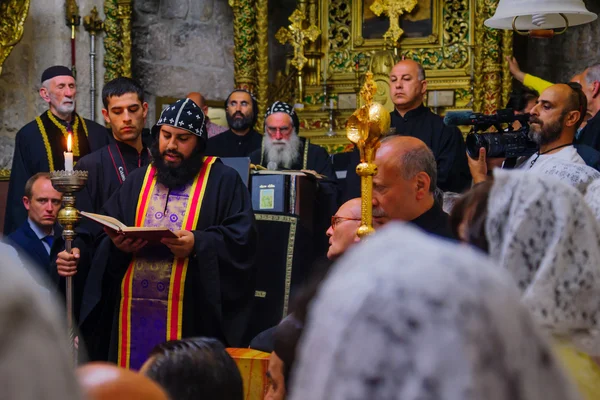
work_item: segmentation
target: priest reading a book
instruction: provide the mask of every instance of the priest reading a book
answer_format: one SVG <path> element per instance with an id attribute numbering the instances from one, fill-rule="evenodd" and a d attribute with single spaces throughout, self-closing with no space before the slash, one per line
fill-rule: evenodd
<path id="1" fill-rule="evenodd" d="M 239 346 L 249 317 L 254 288 L 254 262 L 257 234 L 249 193 L 236 171 L 226 166 L 214 157 L 204 157 L 207 136 L 205 115 L 191 99 L 181 99 L 163 111 L 152 131 L 155 141 L 152 147 L 153 163 L 147 167 L 135 170 L 105 204 L 103 214 L 117 220 L 99 221 L 98 215 L 87 216 L 104 225 L 105 238 L 100 238 L 86 284 L 80 317 L 81 331 L 90 359 L 112 361 L 125 368 L 139 369 L 154 346 L 165 341 L 193 336 L 206 336 L 218 338 L 227 346 Z M 71 276 L 77 272 L 77 250 L 73 254 L 60 252 L 57 267 L 60 276 Z"/>

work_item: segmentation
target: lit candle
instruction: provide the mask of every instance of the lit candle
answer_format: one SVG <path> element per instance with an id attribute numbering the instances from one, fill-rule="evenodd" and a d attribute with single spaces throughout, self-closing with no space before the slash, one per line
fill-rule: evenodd
<path id="1" fill-rule="evenodd" d="M 334 107 L 334 99 L 330 99 L 330 109 L 333 109 Z"/>
<path id="2" fill-rule="evenodd" d="M 73 163 L 72 142 L 72 135 L 73 134 L 69 133 L 67 139 L 67 152 L 64 152 L 65 166 L 65 171 L 73 171 Z"/>

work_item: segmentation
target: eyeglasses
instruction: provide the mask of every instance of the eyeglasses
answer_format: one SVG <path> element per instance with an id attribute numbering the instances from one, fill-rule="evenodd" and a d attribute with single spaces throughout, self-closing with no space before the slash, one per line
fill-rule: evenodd
<path id="1" fill-rule="evenodd" d="M 336 227 L 340 222 L 345 221 L 361 221 L 361 218 L 357 218 L 343 217 L 335 215 L 334 214 L 331 218 L 331 226 L 334 231 Z"/>
<path id="2" fill-rule="evenodd" d="M 280 135 L 286 136 L 291 132 L 291 128 L 290 126 L 284 127 L 270 127 L 268 125 L 266 129 L 269 134 L 273 135 L 277 133 L 278 131 L 282 134 Z"/>

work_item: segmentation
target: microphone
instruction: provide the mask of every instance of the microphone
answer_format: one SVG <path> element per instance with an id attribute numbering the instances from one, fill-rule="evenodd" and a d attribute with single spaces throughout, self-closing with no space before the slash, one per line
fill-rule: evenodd
<path id="1" fill-rule="evenodd" d="M 278 170 L 278 165 L 277 163 L 273 161 L 269 161 L 267 165 L 267 170 L 275 171 Z"/>
<path id="2" fill-rule="evenodd" d="M 446 113 L 443 121 L 446 126 L 472 125 L 477 121 L 478 117 L 477 113 L 474 113 L 470 111 L 450 111 Z"/>

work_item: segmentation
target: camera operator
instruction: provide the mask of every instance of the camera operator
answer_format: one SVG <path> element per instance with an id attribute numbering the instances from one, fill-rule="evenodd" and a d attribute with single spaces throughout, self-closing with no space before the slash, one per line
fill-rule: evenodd
<path id="1" fill-rule="evenodd" d="M 529 139 L 536 143 L 539 147 L 538 151 L 529 157 L 522 157 L 518 159 L 515 168 L 538 170 L 542 170 L 555 160 L 576 164 L 591 164 L 596 162 L 594 154 L 590 154 L 594 149 L 587 148 L 583 150 L 577 149 L 573 146 L 575 133 L 582 122 L 586 113 L 587 103 L 585 95 L 577 83 L 552 85 L 542 92 L 535 105 L 530 111 L 530 120 Z M 481 182 L 488 179 L 488 163 L 485 148 L 480 148 L 478 160 L 468 157 L 469 164 L 474 184 Z M 586 152 L 586 158 L 591 160 L 586 163 L 581 155 L 582 151 Z M 496 166 L 499 160 L 495 159 L 491 164 Z"/>

